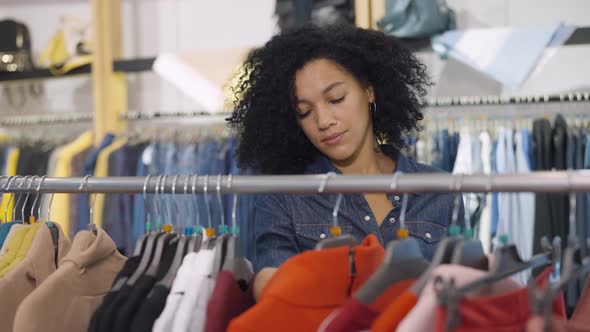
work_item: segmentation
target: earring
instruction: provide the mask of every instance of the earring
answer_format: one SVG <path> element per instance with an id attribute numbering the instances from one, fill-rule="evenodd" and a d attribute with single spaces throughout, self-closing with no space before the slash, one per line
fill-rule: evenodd
<path id="1" fill-rule="evenodd" d="M 369 104 L 369 106 L 370 112 L 374 114 L 377 110 L 376 102 L 373 102 Z"/>

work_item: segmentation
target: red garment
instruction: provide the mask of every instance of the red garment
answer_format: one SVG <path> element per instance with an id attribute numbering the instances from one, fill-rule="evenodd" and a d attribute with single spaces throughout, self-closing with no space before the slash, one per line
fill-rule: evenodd
<path id="1" fill-rule="evenodd" d="M 590 326 L 570 320 L 570 321 L 565 320 L 564 318 L 553 315 L 550 319 L 550 327 L 549 331 L 554 332 L 590 332 Z M 527 322 L 526 328 L 526 332 L 544 332 L 545 322 L 543 316 L 535 316 Z"/>
<path id="2" fill-rule="evenodd" d="M 324 319 L 348 300 L 348 291 L 351 284 L 351 260 L 348 246 L 317 251 L 306 251 L 287 260 L 277 271 L 265 287 L 261 295 L 259 303 L 231 322 L 228 331 L 232 332 L 251 331 L 263 332 L 268 331 L 294 332 L 309 331 L 316 331 Z M 353 253 L 356 270 L 356 275 L 352 280 L 351 292 L 354 292 L 371 276 L 381 263 L 384 255 L 384 249 L 374 235 L 368 235 L 360 245 L 354 247 Z"/>
<path id="3" fill-rule="evenodd" d="M 582 293 L 579 299 L 575 309 L 571 317 L 571 320 L 576 322 L 580 324 L 590 325 L 590 277 L 586 279 L 584 288 Z"/>
<path id="4" fill-rule="evenodd" d="M 459 332 L 474 332 L 485 331 L 510 332 L 525 331 L 525 327 L 532 314 L 529 296 L 527 287 L 524 287 L 515 291 L 503 294 L 483 297 L 469 298 L 464 298 L 459 301 L 457 311 L 459 325 L 452 331 Z M 553 302 L 553 313 L 559 317 L 566 317 L 565 306 L 563 296 L 561 293 Z M 446 307 L 440 306 L 437 310 L 437 331 L 444 331 L 446 315 Z M 544 287 L 547 283 L 551 268 L 547 268 L 536 278 L 536 282 L 539 287 Z"/>
<path id="5" fill-rule="evenodd" d="M 403 293 L 390 304 L 373 323 L 371 327 L 371 332 L 388 332 L 395 331 L 399 324 L 418 302 L 418 296 L 409 290 L 407 291 Z"/>
<path id="6" fill-rule="evenodd" d="M 352 332 L 369 329 L 372 323 L 388 304 L 392 302 L 411 286 L 415 280 L 412 279 L 399 282 L 390 287 L 372 304 L 368 306 L 360 302 L 353 296 L 340 308 L 328 317 L 322 324 L 320 331 L 333 332 Z"/>
<path id="7" fill-rule="evenodd" d="M 207 312 L 204 332 L 225 332 L 232 319 L 240 315 L 255 304 L 251 286 L 251 283 L 247 289 L 242 290 L 233 276 L 231 272 L 225 271 L 221 271 L 217 275 L 213 291 L 207 306 Z"/>

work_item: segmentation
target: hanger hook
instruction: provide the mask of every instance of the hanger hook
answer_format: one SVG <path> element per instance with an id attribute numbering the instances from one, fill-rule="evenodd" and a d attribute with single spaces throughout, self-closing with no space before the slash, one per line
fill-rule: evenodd
<path id="1" fill-rule="evenodd" d="M 184 192 L 183 198 L 185 199 L 186 213 L 185 225 L 185 228 L 189 226 L 190 212 L 190 198 L 187 198 L 188 194 L 188 186 L 191 176 L 189 175 L 185 175 L 185 180 L 183 190 L 183 194 Z"/>
<path id="2" fill-rule="evenodd" d="M 408 201 L 408 193 L 404 191 L 402 199 L 402 203 L 399 220 L 400 222 L 400 228 L 402 229 L 406 229 L 405 220 Z M 404 172 L 398 171 L 394 173 L 390 187 L 391 191 L 396 191 L 398 186 L 399 178 L 403 173 Z"/>
<path id="3" fill-rule="evenodd" d="M 322 180 L 318 189 L 318 193 L 323 193 L 327 184 L 328 179 L 336 173 L 332 172 L 329 172 L 325 174 L 324 173 L 324 177 Z"/>
<path id="4" fill-rule="evenodd" d="M 169 220 L 168 219 L 167 211 L 166 198 L 165 194 L 166 194 L 165 188 L 168 177 L 168 175 L 163 175 L 162 180 L 160 184 L 160 199 L 161 197 L 163 207 L 161 211 L 163 216 L 162 219 L 162 223 L 164 223 Z"/>
<path id="5" fill-rule="evenodd" d="M 151 226 L 150 217 L 151 219 L 149 208 L 149 204 L 147 198 L 147 187 L 152 175 L 147 175 L 145 180 L 144 181 L 142 190 L 144 206 L 144 211 L 146 218 L 145 228 L 147 232 L 151 231 Z"/>
<path id="6" fill-rule="evenodd" d="M 28 180 L 30 176 L 26 175 L 28 176 L 21 177 L 22 181 L 17 185 L 17 188 L 19 192 L 18 198 L 13 206 L 13 215 L 12 213 L 13 220 L 11 221 L 16 221 L 16 210 L 22 198 L 22 193 L 20 193 L 20 189 L 22 189 L 22 187 Z M 25 223 L 24 219 L 20 221 L 23 223 Z"/>
<path id="7" fill-rule="evenodd" d="M 27 187 L 27 189 L 26 187 L 27 193 L 21 209 L 21 217 L 24 224 L 25 221 L 25 211 L 26 205 L 30 196 L 30 191 L 34 182 L 35 178 L 36 179 L 40 177 L 37 175 L 33 175 L 30 179 L 31 181 Z M 33 208 L 30 210 L 33 210 L 35 202 L 33 204 Z"/>
<path id="8" fill-rule="evenodd" d="M 10 187 L 12 183 L 13 183 L 17 176 L 10 176 L 7 182 L 6 191 L 10 193 L 10 196 L 5 207 L 4 214 L 4 220 L 5 222 L 9 222 L 8 217 L 8 208 L 14 196 L 14 193 L 10 192 Z"/>
<path id="9" fill-rule="evenodd" d="M 237 210 L 238 196 L 235 192 L 232 196 L 232 208 L 231 213 L 232 227 L 234 230 L 237 229 L 237 218 L 236 214 Z M 231 192 L 232 188 L 233 180 L 233 175 L 229 173 L 227 188 L 228 192 Z"/>
<path id="10" fill-rule="evenodd" d="M 570 208 L 569 213 L 569 230 L 568 241 L 573 245 L 577 244 L 576 225 L 576 208 L 577 210 L 576 194 L 573 190 L 572 179 L 571 181 L 573 171 L 570 169 L 567 170 L 567 176 Z"/>
<path id="11" fill-rule="evenodd" d="M 205 175 L 205 182 L 203 188 L 204 197 L 208 220 L 208 228 L 212 228 L 212 224 L 210 207 L 207 194 L 208 193 L 208 189 L 209 175 Z"/>
<path id="12" fill-rule="evenodd" d="M 199 210 L 198 209 L 198 202 L 196 194 L 196 185 L 198 182 L 199 175 L 195 175 L 194 178 L 194 180 L 192 182 L 192 197 L 191 197 L 195 207 L 196 217 L 195 215 L 196 219 L 197 226 L 201 226 Z"/>
<path id="13" fill-rule="evenodd" d="M 225 217 L 223 204 L 221 190 L 221 182 L 222 178 L 221 174 L 218 174 L 217 178 L 216 187 L 217 198 L 220 210 L 221 224 L 221 225 L 225 225 Z"/>
<path id="14" fill-rule="evenodd" d="M 176 193 L 176 189 L 180 175 L 176 174 L 173 179 L 172 192 L 172 199 L 174 203 L 174 207 L 176 208 L 176 218 L 173 222 L 179 223 L 180 220 L 185 220 L 187 219 L 183 218 L 182 219 L 181 210 L 178 204 L 180 200 L 175 199 Z M 181 227 L 184 225 L 179 225 L 177 226 Z"/>
<path id="15" fill-rule="evenodd" d="M 35 190 L 36 194 L 31 208 L 30 215 L 34 217 L 34 210 L 40 196 L 40 191 L 41 185 L 46 177 L 48 176 L 44 175 L 41 177 L 36 189 Z M 41 204 L 39 204 L 39 208 L 38 219 L 42 218 L 41 217 L 40 212 Z"/>
<path id="16" fill-rule="evenodd" d="M 156 182 L 154 196 L 155 205 L 156 209 L 156 224 L 160 223 L 161 217 L 161 209 L 159 199 L 159 193 L 160 183 L 162 179 L 162 175 L 158 175 Z M 157 224 L 156 227 L 157 229 Z"/>

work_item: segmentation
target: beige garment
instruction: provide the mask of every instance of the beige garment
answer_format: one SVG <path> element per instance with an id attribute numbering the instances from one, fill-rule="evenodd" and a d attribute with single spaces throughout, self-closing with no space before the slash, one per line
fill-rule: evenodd
<path id="1" fill-rule="evenodd" d="M 55 252 L 51 232 L 46 225 L 41 225 L 34 238 L 31 246 L 24 259 L 0 280 L 0 331 L 4 332 L 8 332 L 12 331 L 14 317 L 20 303 L 57 269 L 55 265 Z M 70 247 L 70 242 L 57 224 L 59 232 L 58 243 L 58 260 L 66 255 Z"/>
<path id="2" fill-rule="evenodd" d="M 55 272 L 39 287 L 22 302 L 16 314 L 14 325 L 14 331 L 23 332 L 33 331 L 56 332 L 66 331 L 70 332 L 87 331 L 89 322 L 93 313 L 100 304 L 104 296 L 110 289 L 117 274 L 122 268 L 127 259 L 117 251 L 114 241 L 102 229 L 98 229 L 96 236 L 89 231 L 80 231 L 74 238 L 70 252 L 60 262 L 59 269 Z"/>

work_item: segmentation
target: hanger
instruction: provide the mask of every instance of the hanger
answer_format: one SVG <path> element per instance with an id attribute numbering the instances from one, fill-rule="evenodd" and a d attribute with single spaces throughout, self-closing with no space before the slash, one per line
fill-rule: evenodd
<path id="1" fill-rule="evenodd" d="M 142 194 L 144 206 L 144 212 L 146 216 L 145 233 L 137 240 L 134 251 L 133 256 L 137 256 L 141 255 L 143 250 L 145 247 L 146 241 L 152 231 L 152 225 L 150 219 L 151 219 L 147 197 L 147 186 L 150 179 L 152 175 L 148 175 L 144 181 L 142 190 Z"/>
<path id="2" fill-rule="evenodd" d="M 159 285 L 163 285 L 166 287 L 171 288 L 175 278 L 177 272 L 181 265 L 186 252 L 186 248 L 189 244 L 189 239 L 186 235 L 181 235 L 177 237 L 177 244 L 175 253 L 170 266 L 168 270 L 162 279 L 158 283 Z M 176 183 L 178 176 L 175 176 L 173 185 L 172 190 L 172 195 L 175 195 Z M 185 186 L 185 193 L 186 191 L 186 184 Z"/>
<path id="3" fill-rule="evenodd" d="M 237 226 L 237 211 L 238 195 L 234 193 L 232 203 L 232 210 L 231 214 L 232 226 L 230 230 L 230 235 L 227 240 L 226 258 L 225 259 L 222 267 L 222 271 L 227 271 L 231 272 L 235 280 L 241 280 L 250 281 L 254 274 L 252 264 L 239 254 L 240 249 L 238 236 L 239 230 Z M 228 177 L 228 192 L 231 192 L 231 188 L 233 177 L 230 173 Z"/>
<path id="4" fill-rule="evenodd" d="M 91 204 L 89 209 L 89 213 L 90 221 L 88 225 L 88 231 L 91 231 L 95 236 L 97 233 L 97 229 L 93 218 L 94 206 L 97 194 L 96 192 L 93 196 Z M 88 192 L 87 188 L 88 186 L 88 180 L 90 176 L 91 175 L 85 175 L 79 187 L 79 190 Z"/>
<path id="5" fill-rule="evenodd" d="M 410 288 L 410 289 L 414 294 L 419 295 L 433 277 L 433 272 L 435 268 L 442 264 L 450 264 L 454 254 L 455 249 L 459 243 L 463 242 L 463 240 L 459 235 L 461 230 L 458 224 L 458 219 L 461 195 L 456 195 L 454 202 L 451 224 L 449 228 L 449 233 L 438 245 L 432 260 L 427 269 Z"/>
<path id="6" fill-rule="evenodd" d="M 134 272 L 129 278 L 125 284 L 129 286 L 133 286 L 137 281 L 141 277 L 148 267 L 151 261 L 154 256 L 156 244 L 158 239 L 164 234 L 160 229 L 159 221 L 160 217 L 160 211 L 158 203 L 158 193 L 160 181 L 161 181 L 163 176 L 159 175 L 156 182 L 155 189 L 155 197 L 157 214 L 156 227 L 155 231 L 148 235 L 145 246 L 140 262 L 138 266 Z M 124 284 L 119 285 L 115 285 L 112 290 L 115 291 L 119 290 Z"/>
<path id="7" fill-rule="evenodd" d="M 22 197 L 22 193 L 21 193 L 20 189 L 22 189 L 22 185 L 26 182 L 29 177 L 30 176 L 23 176 L 25 177 L 19 176 L 15 176 L 15 178 L 22 179 L 22 183 L 21 181 L 17 186 L 18 195 L 16 201 L 13 206 L 12 217 L 12 221 L 14 222 L 18 221 L 16 219 L 16 211 L 17 207 L 19 204 Z M 19 221 L 24 224 L 26 222 L 23 220 Z"/>
<path id="8" fill-rule="evenodd" d="M 35 211 L 35 207 L 37 204 L 38 200 L 40 196 L 40 192 L 41 186 L 47 176 L 43 175 L 40 179 L 37 187 L 35 191 L 36 194 L 31 207 L 29 219 L 31 223 L 37 221 L 42 218 L 41 217 L 40 213 L 36 218 L 34 212 Z M 39 204 L 39 210 L 41 205 L 42 204 Z M 49 224 L 53 225 L 53 222 Z M 48 227 L 50 227 L 48 223 Z"/>
<path id="9" fill-rule="evenodd" d="M 203 241 L 203 227 L 201 226 L 199 213 L 198 206 L 198 201 L 196 195 L 196 184 L 198 181 L 198 175 L 195 175 L 194 181 L 192 183 L 192 192 L 191 197 L 195 207 L 195 214 L 197 226 L 192 234 L 191 239 L 191 245 L 189 246 L 189 250 L 194 252 L 198 252 L 201 248 Z"/>
<path id="10" fill-rule="evenodd" d="M 464 240 L 456 242 L 451 260 L 451 264 L 456 264 L 470 267 L 482 270 L 488 270 L 488 259 L 483 249 L 483 246 L 480 240 L 473 239 L 473 232 L 471 228 L 471 223 L 468 211 L 468 208 L 465 208 L 465 227 Z M 456 183 L 456 188 L 458 193 L 456 196 L 455 209 L 453 217 L 455 218 L 455 213 L 458 213 L 458 209 L 460 205 L 457 201 L 460 199 L 461 195 L 460 193 L 464 178 L 464 174 L 461 174 L 461 181 Z M 492 176 L 490 174 L 490 181 L 492 180 Z M 489 185 L 491 188 L 491 183 Z"/>
<path id="11" fill-rule="evenodd" d="M 363 304 L 370 305 L 391 286 L 398 282 L 405 280 L 418 278 L 429 266 L 428 261 L 424 258 L 417 240 L 408 236 L 408 231 L 405 225 L 405 215 L 407 207 L 408 194 L 404 193 L 402 201 L 402 208 L 400 214 L 400 228 L 398 231 L 398 240 L 391 241 L 387 245 L 383 262 L 377 270 L 356 293 L 354 296 Z M 390 188 L 393 192 L 397 188 L 398 178 L 401 173 L 399 171 L 394 174 L 392 183 Z"/>
<path id="12" fill-rule="evenodd" d="M 570 189 L 570 193 L 569 198 L 570 202 L 568 239 L 567 246 L 564 251 L 562 265 L 562 270 L 558 280 L 548 286 L 544 292 L 536 287 L 534 280 L 531 278 L 528 283 L 529 291 L 533 305 L 534 312 L 543 315 L 545 322 L 544 327 L 547 332 L 550 325 L 549 320 L 551 317 L 552 303 L 556 296 L 571 282 L 582 276 L 586 276 L 590 271 L 590 256 L 583 257 L 581 251 L 579 240 L 576 231 L 576 194 L 573 192 L 571 184 L 571 170 L 568 170 L 568 181 Z M 553 244 L 556 247 L 561 244 L 558 242 Z"/>
<path id="13" fill-rule="evenodd" d="M 216 187 L 217 199 L 219 207 L 221 211 L 220 216 L 219 235 L 216 240 L 214 247 L 215 252 L 213 262 L 211 276 L 213 278 L 215 278 L 222 267 L 226 258 L 227 252 L 227 240 L 229 236 L 228 231 L 227 225 L 225 223 L 225 216 L 223 210 L 223 203 L 221 193 L 221 175 L 218 173 Z"/>
<path id="14" fill-rule="evenodd" d="M 58 265 L 59 247 L 59 230 L 52 221 L 46 220 L 45 225 L 49 228 L 52 240 L 53 247 L 54 253 L 54 263 L 56 267 Z M 36 195 L 32 205 L 30 213 L 31 215 L 30 220 L 35 220 L 34 213 L 34 208 L 37 203 L 38 199 L 40 195 L 40 191 L 41 187 L 47 176 L 45 175 L 40 178 L 39 184 L 36 189 Z M 38 211 L 39 221 L 41 218 L 41 202 L 39 205 Z"/>
<path id="15" fill-rule="evenodd" d="M 337 197 L 335 205 L 332 214 L 332 226 L 330 230 L 331 234 L 331 237 L 318 241 L 315 247 L 315 250 L 319 250 L 338 247 L 347 246 L 351 247 L 357 245 L 358 241 L 350 234 L 341 235 L 341 229 L 338 222 L 338 212 L 343 198 L 343 194 L 339 193 Z M 318 193 L 323 193 L 327 184 L 328 179 L 336 173 L 330 172 L 325 175 L 318 189 Z"/>
<path id="16" fill-rule="evenodd" d="M 212 226 L 212 220 L 210 206 L 208 198 L 208 189 L 209 175 L 205 175 L 204 185 L 203 188 L 203 192 L 205 204 L 207 215 L 207 224 L 208 226 L 206 230 L 207 239 L 205 241 L 202 245 L 207 249 L 212 249 L 215 245 L 216 238 L 215 235 L 215 230 Z"/>
<path id="17" fill-rule="evenodd" d="M 21 210 L 21 220 L 22 220 L 24 224 L 25 222 L 30 224 L 35 223 L 35 219 L 30 217 L 26 219 L 25 216 L 25 211 L 26 205 L 30 196 L 30 190 L 32 189 L 32 185 L 35 179 L 39 178 L 39 176 L 35 175 L 32 176 L 28 178 L 31 180 L 30 182 L 26 188 L 26 192 L 25 199 L 22 205 Z"/>
<path id="18" fill-rule="evenodd" d="M 145 271 L 144 275 L 155 277 L 159 269 L 162 258 L 165 250 L 168 245 L 172 244 L 172 242 L 177 240 L 176 234 L 166 231 L 162 235 L 158 237 L 154 251 L 153 257 L 149 265 Z M 160 193 L 163 193 L 165 190 L 167 175 L 163 175 L 163 179 L 161 184 Z M 165 200 L 163 200 L 164 204 L 165 206 Z"/>

